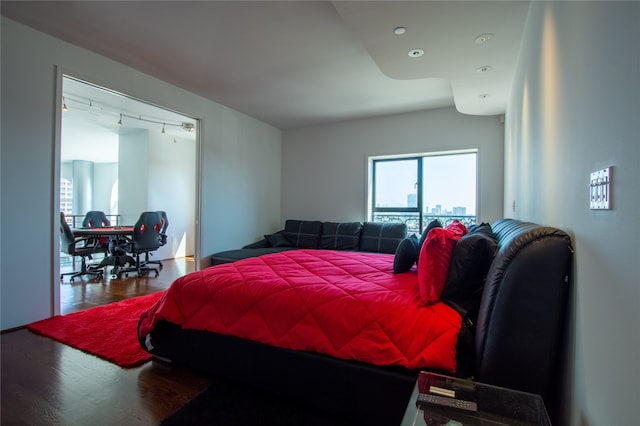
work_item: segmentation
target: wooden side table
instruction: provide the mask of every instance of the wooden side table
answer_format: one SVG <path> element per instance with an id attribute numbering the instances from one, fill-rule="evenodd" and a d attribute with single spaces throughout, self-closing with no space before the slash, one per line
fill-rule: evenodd
<path id="1" fill-rule="evenodd" d="M 542 398 L 538 395 L 518 391 L 471 381 L 428 372 L 421 372 L 419 376 L 404 415 L 402 426 L 469 425 L 491 426 L 496 425 L 525 426 L 551 426 L 549 418 Z"/>

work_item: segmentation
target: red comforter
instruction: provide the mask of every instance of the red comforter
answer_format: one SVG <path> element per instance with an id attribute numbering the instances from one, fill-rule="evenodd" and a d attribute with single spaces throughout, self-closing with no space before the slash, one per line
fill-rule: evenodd
<path id="1" fill-rule="evenodd" d="M 138 332 L 143 342 L 158 321 L 164 319 L 187 329 L 196 329 L 231 335 L 289 349 L 317 352 L 344 359 L 357 360 L 376 365 L 399 365 L 410 369 L 427 368 L 455 371 L 455 349 L 462 318 L 443 302 L 420 308 L 417 302 L 417 273 L 414 269 L 406 273 L 392 274 L 394 255 L 324 250 L 292 250 L 248 259 L 212 267 L 186 275 L 176 280 L 157 303 L 142 314 Z"/>

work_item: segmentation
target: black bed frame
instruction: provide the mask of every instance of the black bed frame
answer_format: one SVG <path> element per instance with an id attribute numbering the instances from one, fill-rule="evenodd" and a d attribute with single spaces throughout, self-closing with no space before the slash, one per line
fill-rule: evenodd
<path id="1" fill-rule="evenodd" d="M 502 219 L 491 225 L 498 239 L 499 249 L 487 276 L 475 332 L 475 340 L 471 347 L 474 366 L 472 373 L 464 375 L 481 382 L 539 394 L 545 399 L 551 418 L 558 403 L 558 370 L 562 353 L 573 253 L 570 236 L 559 229 L 509 219 Z M 227 378 L 274 393 L 349 420 L 355 424 L 388 426 L 400 424 L 419 370 L 408 370 L 398 367 L 381 367 L 312 353 L 288 350 L 234 337 L 194 330 L 183 330 L 177 325 L 162 321 L 151 332 L 152 354 L 161 359 L 189 366 L 198 370 Z"/>

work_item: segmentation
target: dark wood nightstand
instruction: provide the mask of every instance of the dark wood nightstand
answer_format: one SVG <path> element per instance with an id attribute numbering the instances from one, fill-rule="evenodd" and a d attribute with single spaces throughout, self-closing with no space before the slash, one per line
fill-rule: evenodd
<path id="1" fill-rule="evenodd" d="M 499 425 L 522 426 L 552 426 L 542 399 L 539 395 L 522 392 L 428 372 L 421 372 L 415 386 L 403 418 L 402 426 L 465 425 L 477 425 L 488 426 Z"/>

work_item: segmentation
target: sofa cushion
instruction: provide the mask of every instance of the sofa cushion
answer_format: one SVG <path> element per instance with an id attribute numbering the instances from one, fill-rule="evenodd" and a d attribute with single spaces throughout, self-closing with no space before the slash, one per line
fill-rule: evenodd
<path id="1" fill-rule="evenodd" d="M 394 254 L 399 244 L 407 235 L 407 227 L 405 223 L 387 223 L 365 222 L 360 235 L 359 251 L 364 251 L 384 253 Z"/>
<path id="2" fill-rule="evenodd" d="M 418 269 L 418 286 L 420 301 L 421 305 L 427 305 L 439 301 L 441 297 L 445 284 L 453 250 L 456 244 L 467 232 L 466 227 L 457 220 L 443 228 L 435 228 L 429 232 L 427 237 L 420 251 Z"/>
<path id="3" fill-rule="evenodd" d="M 487 273 L 498 249 L 497 241 L 491 230 L 491 226 L 477 226 L 471 225 L 469 229 L 469 233 L 461 238 L 454 247 L 444 289 L 442 293 L 442 300 L 450 304 L 463 313 L 471 311 L 480 301 Z M 475 323 L 475 316 L 471 320 Z"/>
<path id="4" fill-rule="evenodd" d="M 322 222 L 318 221 L 288 220 L 285 222 L 284 235 L 291 244 L 292 246 L 300 248 L 318 248 L 322 227 Z"/>
<path id="5" fill-rule="evenodd" d="M 284 230 L 279 231 L 273 234 L 264 235 L 264 237 L 269 243 L 271 247 L 292 247 L 292 245 L 288 239 L 284 236 Z"/>
<path id="6" fill-rule="evenodd" d="M 393 271 L 395 274 L 409 271 L 415 263 L 419 254 L 419 241 L 416 235 L 412 234 L 411 236 L 401 241 L 396 250 L 395 254 Z"/>
<path id="7" fill-rule="evenodd" d="M 362 222 L 356 222 L 338 223 L 330 222 L 323 222 L 319 246 L 320 249 L 338 250 L 357 250 L 359 246 L 360 235 L 362 227 Z"/>
<path id="8" fill-rule="evenodd" d="M 230 250 L 216 253 L 211 256 L 211 266 L 222 264 L 235 262 L 235 261 L 253 257 L 257 257 L 263 255 L 282 252 L 282 251 L 293 250 L 297 248 L 293 247 L 281 247 L 277 248 L 273 247 L 265 247 L 261 248 L 245 249 Z"/>
<path id="9" fill-rule="evenodd" d="M 272 247 L 268 240 L 264 237 L 263 239 L 253 243 L 248 244 L 242 247 L 242 249 L 248 249 L 267 248 Z"/>

